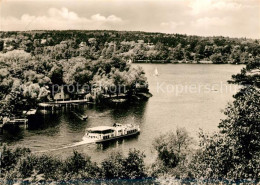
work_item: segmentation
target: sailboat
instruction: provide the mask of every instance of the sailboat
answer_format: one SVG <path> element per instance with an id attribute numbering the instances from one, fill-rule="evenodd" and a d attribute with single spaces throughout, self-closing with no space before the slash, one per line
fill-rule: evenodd
<path id="1" fill-rule="evenodd" d="M 159 76 L 158 70 L 156 66 L 154 73 L 154 76 Z"/>

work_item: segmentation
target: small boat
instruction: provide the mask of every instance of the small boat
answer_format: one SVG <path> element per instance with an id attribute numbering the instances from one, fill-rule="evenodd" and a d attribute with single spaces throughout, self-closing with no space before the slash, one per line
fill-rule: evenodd
<path id="1" fill-rule="evenodd" d="M 123 103 L 127 101 L 127 99 L 122 98 L 120 99 L 111 99 L 111 102 L 116 103 Z"/>
<path id="2" fill-rule="evenodd" d="M 88 119 L 88 115 L 82 115 L 77 113 L 73 111 L 71 112 L 74 113 L 79 119 L 83 120 L 83 121 Z"/>
<path id="3" fill-rule="evenodd" d="M 124 125 L 116 123 L 112 126 L 102 126 L 94 127 L 86 129 L 86 133 L 83 138 L 83 140 L 89 143 L 101 143 L 107 141 L 116 139 L 130 136 L 135 135 L 140 133 L 140 128 L 138 125 L 128 124 Z"/>
<path id="4" fill-rule="evenodd" d="M 44 108 L 52 107 L 53 106 L 47 103 L 39 103 L 38 106 Z"/>
<path id="5" fill-rule="evenodd" d="M 154 76 L 159 76 L 158 70 L 156 66 L 154 73 Z"/>
<path id="6" fill-rule="evenodd" d="M 29 115 L 27 116 L 31 115 L 35 115 L 37 110 L 38 109 L 31 109 L 25 113 L 27 114 L 25 115 Z"/>
<path id="7" fill-rule="evenodd" d="M 82 115 L 82 120 L 84 120 L 88 119 L 88 115 Z"/>

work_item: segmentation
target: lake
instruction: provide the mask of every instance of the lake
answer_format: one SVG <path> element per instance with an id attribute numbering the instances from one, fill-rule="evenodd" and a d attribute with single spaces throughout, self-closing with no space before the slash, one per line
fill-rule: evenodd
<path id="1" fill-rule="evenodd" d="M 191 136 L 198 140 L 198 132 L 200 128 L 206 132 L 213 132 L 217 130 L 218 123 L 225 117 L 221 111 L 225 108 L 228 102 L 232 101 L 232 96 L 238 89 L 238 85 L 229 85 L 226 81 L 231 79 L 231 75 L 238 73 L 242 69 L 243 65 L 217 65 L 211 64 L 207 65 L 191 64 L 131 64 L 134 66 L 142 66 L 148 79 L 150 92 L 154 95 L 148 101 L 116 104 L 111 106 L 91 105 L 62 107 L 62 110 L 51 112 L 42 111 L 38 113 L 38 120 L 29 126 L 28 131 L 21 128 L 9 131 L 5 131 L 2 140 L 12 146 L 20 146 L 29 147 L 33 152 L 38 151 L 43 151 L 42 153 L 58 156 L 64 158 L 72 154 L 74 149 L 91 156 L 92 160 L 99 162 L 108 156 L 108 154 L 114 151 L 121 151 L 126 154 L 131 148 L 135 148 L 144 152 L 146 156 L 146 162 L 151 162 L 155 159 L 156 154 L 152 147 L 153 140 L 161 134 L 174 130 L 178 127 L 184 127 L 189 132 Z M 85 132 L 85 128 L 103 125 L 111 125 L 116 122 L 124 124 L 129 123 L 139 124 L 141 128 L 140 135 L 103 144 L 89 144 L 71 147 L 76 143 L 80 142 Z M 88 121 L 80 121 L 71 111 L 72 110 L 89 115 Z M 156 67 L 159 75 L 155 77 L 154 72 Z M 53 150 L 63 147 L 63 149 Z"/>

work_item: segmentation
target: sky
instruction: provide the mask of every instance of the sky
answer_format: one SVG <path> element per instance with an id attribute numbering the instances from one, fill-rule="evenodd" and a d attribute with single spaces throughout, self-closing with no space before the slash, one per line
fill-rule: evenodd
<path id="1" fill-rule="evenodd" d="M 17 31 L 40 30 L 66 30 L 70 29 L 77 30 L 115 30 L 138 31 L 173 33 L 204 36 L 218 36 L 241 37 L 260 39 L 260 0 L 0 0 L 0 31 Z"/>

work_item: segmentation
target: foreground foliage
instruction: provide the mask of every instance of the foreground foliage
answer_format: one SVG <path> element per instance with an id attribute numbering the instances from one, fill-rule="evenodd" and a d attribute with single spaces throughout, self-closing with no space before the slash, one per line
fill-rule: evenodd
<path id="1" fill-rule="evenodd" d="M 250 63 L 237 75 L 233 75 L 232 83 L 243 85 L 243 87 L 234 97 L 235 99 L 232 104 L 230 102 L 224 112 L 226 118 L 219 123 L 219 132 L 214 135 L 210 136 L 203 134 L 201 136 L 200 149 L 195 157 L 193 166 L 195 170 L 197 178 L 204 177 L 204 178 L 225 179 L 232 179 L 236 180 L 251 179 L 258 181 L 260 180 L 260 92 L 259 88 L 260 76 L 259 70 L 260 64 L 259 60 L 253 61 L 255 62 Z"/>
<path id="2" fill-rule="evenodd" d="M 199 136 L 200 140 L 198 149 L 193 152 L 190 149 L 190 143 L 188 135 L 183 130 L 180 135 L 178 129 L 176 133 L 170 133 L 162 136 L 157 139 L 154 146 L 158 153 L 158 157 L 159 161 L 154 165 L 156 174 L 162 182 L 168 182 L 180 179 L 178 182 L 185 182 L 189 179 L 193 179 L 197 182 L 208 183 L 253 183 L 257 184 L 260 180 L 260 92 L 259 87 L 260 77 L 259 72 L 260 62 L 257 60 L 247 65 L 239 74 L 233 76 L 232 83 L 236 83 L 243 86 L 239 92 L 234 95 L 235 100 L 227 106 L 224 112 L 226 118 L 222 120 L 219 125 L 219 131 L 213 134 L 206 134 L 201 131 Z M 178 145 L 181 138 L 186 138 L 182 145 Z M 188 160 L 185 150 L 189 153 L 192 157 Z M 165 181 L 166 178 L 170 181 Z"/>
<path id="3" fill-rule="evenodd" d="M 145 156 L 138 150 L 130 150 L 127 156 L 125 157 L 120 153 L 113 153 L 99 165 L 91 161 L 90 157 L 84 155 L 75 151 L 73 155 L 65 160 L 61 160 L 55 157 L 45 155 L 37 156 L 32 154 L 29 149 L 23 148 L 10 149 L 3 145 L 1 152 L 2 153 L 1 160 L 1 171 L 2 169 L 1 177 L 2 181 L 7 182 L 15 181 L 34 182 L 43 182 L 54 181 L 59 182 L 100 180 L 104 179 L 106 180 L 113 179 L 117 180 L 122 179 L 143 179 L 147 177 L 146 169 L 143 160 Z"/>
<path id="4" fill-rule="evenodd" d="M 189 169 L 189 165 L 192 154 L 193 145 L 195 144 L 194 140 L 189 135 L 185 128 L 177 128 L 175 132 L 170 132 L 163 135 L 162 135 L 154 140 L 154 144 L 153 145 L 158 154 L 158 156 L 157 160 L 152 166 L 152 176 L 163 176 L 166 174 L 170 174 L 174 176 L 174 178 L 178 178 L 183 179 L 192 178 L 192 175 Z"/>

